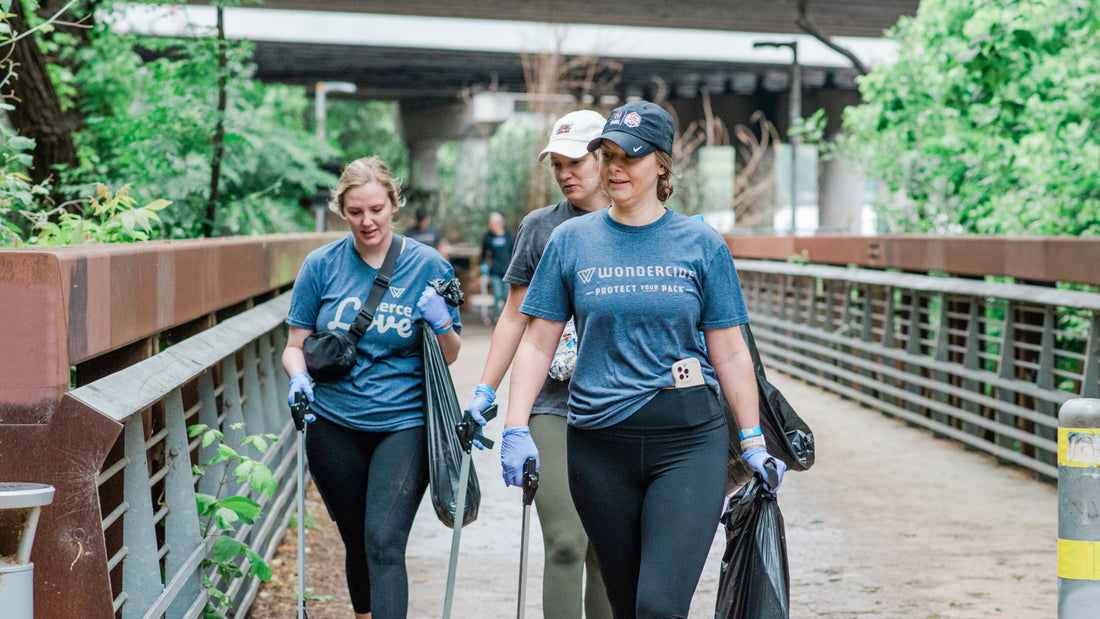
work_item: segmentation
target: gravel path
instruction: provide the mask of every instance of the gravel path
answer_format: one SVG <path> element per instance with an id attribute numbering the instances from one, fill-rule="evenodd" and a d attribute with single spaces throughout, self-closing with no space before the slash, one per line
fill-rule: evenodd
<path id="1" fill-rule="evenodd" d="M 861 619 L 867 617 L 906 619 L 994 617 L 1032 619 L 1056 616 L 1057 595 L 1056 560 L 1057 490 L 1016 468 L 997 466 L 990 458 L 774 372 L 771 379 L 814 430 L 818 460 L 811 471 L 787 475 L 778 498 L 786 523 L 790 569 L 792 618 Z M 478 521 L 463 529 L 453 618 L 503 619 L 516 616 L 520 532 L 522 509 L 520 490 L 502 485 L 498 450 L 473 455 L 483 494 Z M 407 554 L 410 583 L 410 619 L 435 618 L 442 614 L 451 538 L 425 499 L 414 525 Z M 307 584 L 314 599 L 309 604 L 310 619 L 351 619 L 343 577 L 342 547 L 316 494 L 307 507 L 317 525 L 307 533 Z M 290 531 L 274 562 L 276 579 L 264 585 L 249 617 L 257 619 L 294 617 L 294 590 L 297 582 L 294 531 Z M 466 328 L 461 356 L 451 368 L 461 403 L 472 393 L 488 351 L 490 331 L 473 324 Z M 719 529 L 691 608 L 691 619 L 712 618 L 724 537 Z M 542 546 L 536 515 L 532 516 L 526 618 L 541 617 Z M 500 418 L 489 423 L 487 435 L 498 439 L 504 422 Z M 501 388 L 502 411 L 507 403 L 507 386 Z"/>

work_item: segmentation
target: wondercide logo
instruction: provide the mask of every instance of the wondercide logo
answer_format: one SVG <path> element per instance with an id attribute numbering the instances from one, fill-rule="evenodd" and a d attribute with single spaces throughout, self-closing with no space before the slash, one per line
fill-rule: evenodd
<path id="1" fill-rule="evenodd" d="M 593 275 L 598 280 L 616 278 L 616 279 L 637 278 L 668 277 L 683 278 L 691 280 L 695 280 L 695 272 L 690 269 L 673 265 L 640 265 L 634 266 L 598 267 L 584 269 L 577 272 L 577 276 L 582 284 L 589 284 L 593 279 Z"/>

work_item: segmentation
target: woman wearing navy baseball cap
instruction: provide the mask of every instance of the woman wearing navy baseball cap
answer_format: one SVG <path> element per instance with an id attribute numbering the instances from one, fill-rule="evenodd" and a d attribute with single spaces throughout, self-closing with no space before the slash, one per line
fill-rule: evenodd
<path id="1" fill-rule="evenodd" d="M 745 460 L 763 475 L 766 461 L 774 461 L 779 472 L 773 491 L 778 489 L 785 466 L 767 452 L 759 426 L 756 382 L 749 352 L 738 327 L 749 320 L 732 258 L 723 238 L 711 228 L 663 206 L 672 191 L 673 117 L 657 104 L 638 100 L 615 109 L 588 149 L 599 154 L 601 180 L 612 206 L 590 216 L 563 223 L 553 231 L 520 310 L 531 317 L 513 363 L 509 405 L 501 451 L 506 484 L 520 484 L 522 462 L 539 454 L 524 430 L 565 322 L 575 320 L 579 346 L 570 390 L 567 438 L 569 491 L 597 556 L 615 617 L 685 617 L 717 527 L 724 501 L 729 434 L 717 391 L 726 395 L 741 436 Z"/>

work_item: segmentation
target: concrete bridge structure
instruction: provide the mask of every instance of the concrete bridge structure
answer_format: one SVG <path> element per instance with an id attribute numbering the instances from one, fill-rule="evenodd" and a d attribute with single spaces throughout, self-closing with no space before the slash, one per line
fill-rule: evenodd
<path id="1" fill-rule="evenodd" d="M 665 99 L 676 110 L 681 130 L 711 114 L 730 129 L 740 124 L 761 131 L 752 114 L 762 112 L 785 142 L 789 123 L 791 50 L 753 47 L 755 41 L 797 41 L 799 48 L 802 117 L 825 109 L 827 139 L 839 129 L 843 108 L 860 101 L 855 81 L 859 73 L 850 60 L 807 33 L 808 28 L 851 50 L 866 66 L 889 57 L 891 47 L 879 37 L 901 17 L 916 14 L 918 0 L 845 0 L 806 2 L 806 20 L 800 21 L 798 3 L 755 0 L 678 3 L 643 0 L 625 7 L 566 0 L 533 3 L 487 0 L 471 3 L 322 0 L 308 5 L 278 0 L 226 11 L 227 35 L 254 41 L 258 78 L 266 81 L 304 85 L 312 91 L 319 82 L 344 81 L 356 86 L 354 97 L 400 103 L 399 131 L 411 152 L 413 187 L 431 190 L 437 188 L 435 150 L 444 141 L 457 141 L 468 159 L 478 160 L 487 150 L 487 138 L 500 121 L 516 113 L 535 112 L 551 119 L 578 106 L 610 109 L 627 98 Z M 817 202 L 822 230 L 859 232 L 861 207 L 867 202 L 862 177 L 843 161 L 822 162 L 815 187 L 809 174 L 800 185 L 800 203 Z M 525 73 L 524 60 L 540 54 L 560 54 L 566 62 L 587 56 L 600 62 L 581 66 L 546 96 L 531 95 L 530 64 Z M 153 18 L 137 9 L 129 25 L 139 31 L 166 34 L 184 32 L 184 13 L 199 24 L 214 24 L 211 7 L 190 6 Z M 777 209 L 789 203 L 785 198 L 775 200 Z"/>

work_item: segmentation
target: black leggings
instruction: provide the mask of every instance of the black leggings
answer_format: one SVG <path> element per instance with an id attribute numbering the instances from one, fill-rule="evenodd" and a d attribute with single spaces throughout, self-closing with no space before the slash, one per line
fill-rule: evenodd
<path id="1" fill-rule="evenodd" d="M 408 606 L 408 582 L 405 558 L 406 545 L 415 513 L 428 485 L 428 475 L 425 428 L 421 427 L 389 433 L 352 430 L 319 417 L 307 427 L 306 448 L 311 474 L 326 505 L 337 526 L 346 549 L 346 576 L 353 607 L 356 613 L 372 612 L 375 619 L 405 618 Z"/>
<path id="2" fill-rule="evenodd" d="M 575 507 L 595 549 L 615 619 L 687 617 L 690 604 L 718 525 L 724 499 L 728 437 L 726 422 L 714 393 L 706 386 L 662 391 L 627 420 L 600 430 L 569 428 L 567 437 L 569 486 Z"/>

